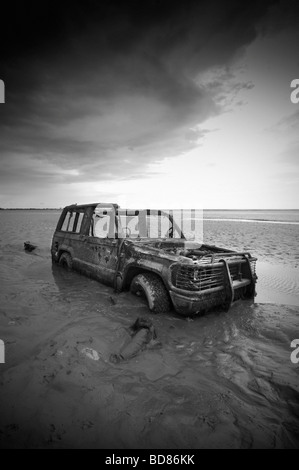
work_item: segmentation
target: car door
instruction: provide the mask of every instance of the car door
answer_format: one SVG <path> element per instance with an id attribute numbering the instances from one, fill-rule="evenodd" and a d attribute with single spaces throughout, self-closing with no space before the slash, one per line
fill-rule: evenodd
<path id="1" fill-rule="evenodd" d="M 75 208 L 66 208 L 61 216 L 56 230 L 53 239 L 51 252 L 55 255 L 59 251 L 64 251 L 69 252 L 75 264 L 80 255 L 81 237 L 81 229 L 82 223 L 84 219 L 84 210 L 79 208 Z"/>
<path id="2" fill-rule="evenodd" d="M 104 215 L 102 213 L 98 213 L 94 210 L 90 218 L 90 223 L 88 229 L 85 228 L 85 232 L 80 235 L 81 245 L 80 263 L 85 273 L 102 282 L 108 284 L 113 284 L 117 263 L 117 259 L 118 239 L 114 237 L 112 229 L 115 223 L 115 213 L 111 211 Z"/>

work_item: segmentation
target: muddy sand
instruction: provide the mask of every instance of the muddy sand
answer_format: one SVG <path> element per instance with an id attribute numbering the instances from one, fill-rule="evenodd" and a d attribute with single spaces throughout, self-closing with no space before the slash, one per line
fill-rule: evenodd
<path id="1" fill-rule="evenodd" d="M 126 449 L 130 448 L 161 449 L 240 448 L 299 448 L 299 365 L 291 362 L 291 341 L 299 336 L 299 309 L 297 305 L 297 279 L 292 276 L 293 284 L 288 284 L 283 271 L 266 266 L 258 282 L 258 298 L 267 300 L 235 304 L 229 312 L 218 311 L 190 320 L 179 317 L 173 312 L 162 315 L 150 314 L 142 300 L 127 293 L 116 295 L 112 289 L 75 273 L 65 271 L 51 264 L 48 242 L 53 227 L 46 219 L 35 239 L 25 225 L 9 241 L 1 239 L 1 269 L 0 337 L 5 343 L 5 364 L 0 364 L 0 448 L 93 448 Z M 134 357 L 115 363 L 110 360 L 111 354 L 117 354 L 128 337 L 128 329 L 139 318 L 151 320 L 158 338 Z M 40 247 L 31 253 L 23 251 L 23 242 L 29 238 Z M 283 305 L 282 300 L 293 299 L 293 305 Z M 273 292 L 277 294 L 277 301 L 271 303 Z"/>
<path id="2" fill-rule="evenodd" d="M 183 319 L 171 313 L 164 315 L 151 315 L 141 301 L 128 293 L 115 295 L 111 289 L 74 273 L 62 272 L 57 268 L 49 272 L 48 283 L 41 279 L 39 262 L 32 262 L 29 280 L 31 291 L 23 281 L 9 311 L 1 311 L 1 333 L 6 339 L 6 364 L 1 365 L 1 408 L 0 447 L 59 448 L 71 447 L 120 448 L 290 448 L 299 446 L 299 392 L 298 367 L 290 361 L 290 343 L 294 337 L 294 323 L 299 311 L 292 307 L 244 303 L 235 306 L 228 312 L 217 312 L 192 320 Z M 118 352 L 127 334 L 127 329 L 139 317 L 150 319 L 155 327 L 159 341 L 129 360 L 116 364 L 110 362 L 110 355 Z"/>

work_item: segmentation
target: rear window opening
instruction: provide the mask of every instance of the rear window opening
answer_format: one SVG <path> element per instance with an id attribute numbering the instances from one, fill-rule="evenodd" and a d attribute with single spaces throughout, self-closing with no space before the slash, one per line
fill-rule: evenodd
<path id="1" fill-rule="evenodd" d="M 63 222 L 61 229 L 61 231 L 76 233 L 80 233 L 81 228 L 83 219 L 84 217 L 84 212 L 80 212 L 68 211 Z"/>

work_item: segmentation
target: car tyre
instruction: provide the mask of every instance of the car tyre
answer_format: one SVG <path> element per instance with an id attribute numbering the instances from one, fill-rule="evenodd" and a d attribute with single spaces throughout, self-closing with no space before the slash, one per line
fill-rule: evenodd
<path id="1" fill-rule="evenodd" d="M 147 300 L 149 309 L 153 312 L 160 313 L 167 312 L 171 310 L 171 302 L 167 291 L 161 279 L 156 275 L 152 273 L 143 273 L 139 274 L 133 278 L 130 289 L 132 294 L 139 295 L 143 295 Z"/>

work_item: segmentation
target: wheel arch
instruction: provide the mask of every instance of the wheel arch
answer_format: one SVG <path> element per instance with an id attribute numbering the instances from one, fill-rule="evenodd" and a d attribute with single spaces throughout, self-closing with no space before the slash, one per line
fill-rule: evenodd
<path id="1" fill-rule="evenodd" d="M 58 263 L 63 253 L 67 253 L 68 254 L 73 258 L 73 256 L 70 250 L 64 248 L 60 248 L 62 249 L 59 249 L 57 257 L 57 261 Z"/>
<path id="2" fill-rule="evenodd" d="M 58 264 L 61 257 L 63 253 L 67 253 L 71 256 L 72 256 L 71 252 L 69 250 L 62 248 L 60 248 L 57 252 L 53 252 L 52 250 L 52 261 Z"/>
<path id="3" fill-rule="evenodd" d="M 154 274 L 158 277 L 160 278 L 168 292 L 169 289 L 163 278 L 161 271 L 149 268 L 136 265 L 130 265 L 127 269 L 124 276 L 123 289 L 127 290 L 128 289 L 130 288 L 131 283 L 135 276 L 139 274 L 143 274 L 147 273 Z"/>

